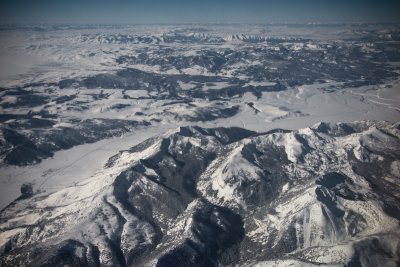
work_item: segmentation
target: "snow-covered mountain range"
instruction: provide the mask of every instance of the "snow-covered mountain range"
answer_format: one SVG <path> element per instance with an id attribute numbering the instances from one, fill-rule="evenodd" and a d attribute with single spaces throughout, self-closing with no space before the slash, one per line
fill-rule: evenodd
<path id="1" fill-rule="evenodd" d="M 108 160 L 101 173 L 77 184 L 51 194 L 44 192 L 22 197 L 1 212 L 1 266 L 208 266 L 213 265 L 266 266 L 298 264 L 366 266 L 390 266 L 397 262 L 400 236 L 399 227 L 400 128 L 398 124 L 365 122 L 330 124 L 322 123 L 296 131 L 277 130 L 265 133 L 258 133 L 238 128 L 217 128 L 181 127 L 176 130 L 147 140 L 115 155 Z"/>
<path id="2" fill-rule="evenodd" d="M 0 26 L 0 266 L 344 266 L 397 266 L 400 261 L 400 228 L 400 145 L 399 141 L 400 83 L 400 26 L 396 24 L 272 25 L 142 25 L 130 26 L 82 25 Z"/>

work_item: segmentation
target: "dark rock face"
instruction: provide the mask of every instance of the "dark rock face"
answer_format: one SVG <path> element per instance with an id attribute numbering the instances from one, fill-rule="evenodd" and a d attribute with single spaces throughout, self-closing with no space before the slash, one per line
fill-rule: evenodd
<path id="1" fill-rule="evenodd" d="M 33 192 L 33 188 L 32 184 L 27 183 L 23 183 L 25 184 L 22 184 L 20 189 L 21 193 L 21 197 L 23 198 L 27 198 L 31 196 L 32 196 Z"/>
<path id="2" fill-rule="evenodd" d="M 207 203 L 200 203 L 200 209 L 194 211 L 192 219 L 191 230 L 197 238 L 201 239 L 202 243 L 199 244 L 188 239 L 175 248 L 162 255 L 157 261 L 156 266 L 212 266 L 216 265 L 222 252 L 228 251 L 244 237 L 244 233 L 243 222 L 240 216 L 225 208 L 214 206 Z M 224 264 L 233 264 L 234 262 L 226 259 Z"/>
<path id="3" fill-rule="evenodd" d="M 318 265 L 336 263 L 351 266 L 367 266 L 371 264 L 395 264 L 399 259 L 398 193 L 390 184 L 400 179 L 395 167 L 400 159 L 398 153 L 400 146 L 397 126 L 381 123 L 364 122 L 344 125 L 318 124 L 308 129 L 291 132 L 278 130 L 262 134 L 238 128 L 218 128 L 182 127 L 171 135 L 153 138 L 110 158 L 102 174 L 73 189 L 69 188 L 49 196 L 38 193 L 27 199 L 21 198 L 2 212 L 0 235 L 15 230 L 3 245 L 0 260 L 1 266 L 52 266 L 56 265 L 85 266 L 215 266 L 250 265 L 257 262 L 268 264 L 272 263 L 291 264 L 297 263 Z M 12 224 L 6 224 L 10 218 L 22 218 L 28 206 L 33 220 L 18 219 Z M 30 194 L 29 187 L 24 187 L 25 195 Z"/>

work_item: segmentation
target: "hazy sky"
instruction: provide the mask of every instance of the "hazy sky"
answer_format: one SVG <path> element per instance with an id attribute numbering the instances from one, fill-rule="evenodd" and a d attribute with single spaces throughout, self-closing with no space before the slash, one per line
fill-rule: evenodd
<path id="1" fill-rule="evenodd" d="M 400 0 L 240 0 L 142 0 L 14 0 L 0 0 L 0 23 L 11 22 L 24 23 L 39 22 L 74 23 L 181 23 L 259 23 L 282 22 L 353 22 L 400 21 Z"/>

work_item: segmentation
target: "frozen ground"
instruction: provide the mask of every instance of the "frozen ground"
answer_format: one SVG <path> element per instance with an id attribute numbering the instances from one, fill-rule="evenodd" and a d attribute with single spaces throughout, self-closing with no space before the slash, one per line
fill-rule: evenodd
<path id="1" fill-rule="evenodd" d="M 270 92 L 263 94 L 262 98 L 257 100 L 252 94 L 245 94 L 240 101 L 254 103 L 253 107 L 260 111 L 256 115 L 252 108 L 246 108 L 244 112 L 230 118 L 232 125 L 243 127 L 259 131 L 276 128 L 289 129 L 297 129 L 309 126 L 319 121 L 330 122 L 349 122 L 359 120 L 384 120 L 394 122 L 400 121 L 400 85 L 398 81 L 380 86 L 367 86 L 356 88 L 344 88 L 337 91 L 332 91 L 326 90 L 331 84 L 325 84 L 307 85 L 280 92 Z"/>

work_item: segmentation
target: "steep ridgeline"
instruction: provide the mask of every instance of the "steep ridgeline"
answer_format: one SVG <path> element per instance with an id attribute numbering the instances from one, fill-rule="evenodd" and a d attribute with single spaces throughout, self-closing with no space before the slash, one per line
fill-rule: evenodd
<path id="1" fill-rule="evenodd" d="M 400 126 L 382 122 L 356 122 L 333 124 L 320 123 L 312 127 L 295 131 L 276 130 L 261 134 L 238 128 L 205 129 L 197 127 L 183 127 L 172 133 L 148 140 L 110 158 L 101 172 L 74 186 L 48 195 L 40 191 L 29 198 L 18 200 L 1 212 L 0 240 L 1 244 L 0 266 L 264 266 L 308 266 L 325 264 L 339 266 L 394 266 L 399 263 L 400 251 Z"/>

